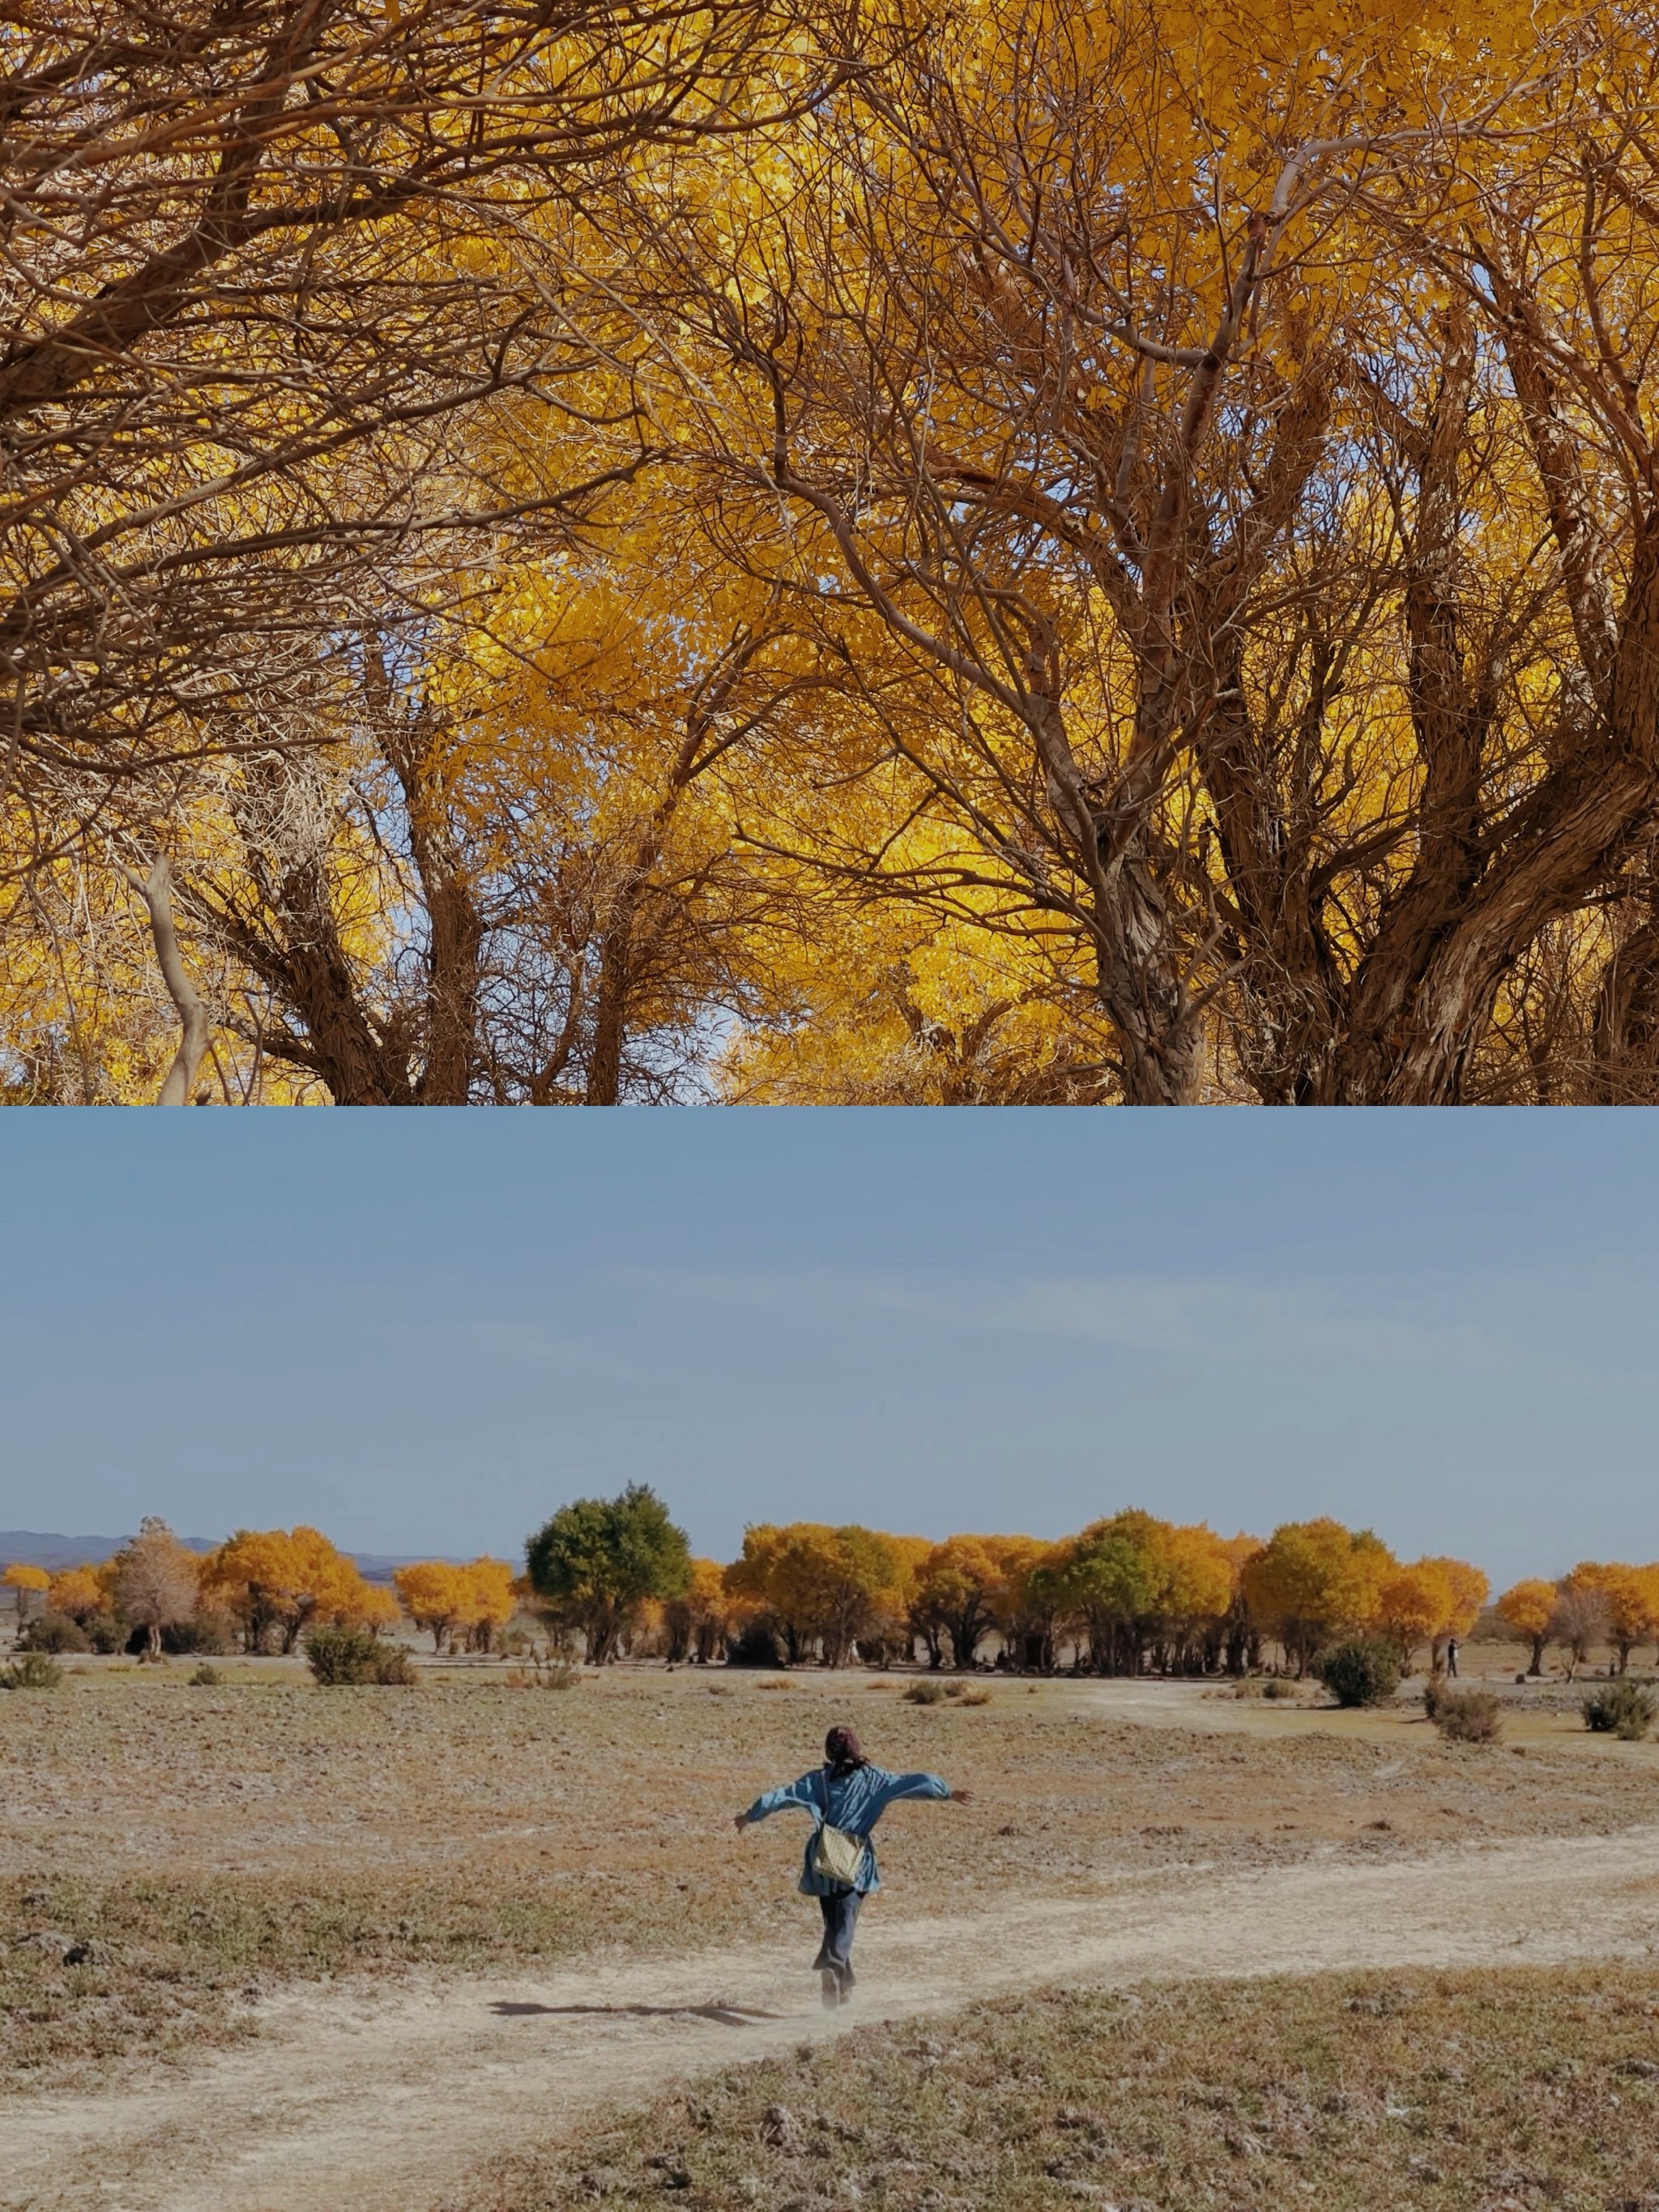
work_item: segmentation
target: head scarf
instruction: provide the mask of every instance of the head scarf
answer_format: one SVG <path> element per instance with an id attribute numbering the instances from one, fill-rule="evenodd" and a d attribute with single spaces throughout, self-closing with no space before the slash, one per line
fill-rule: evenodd
<path id="1" fill-rule="evenodd" d="M 837 1777 L 867 1764 L 856 1733 L 850 1725 L 838 1724 L 830 1729 L 825 1740 L 825 1756 L 833 1773 Z"/>

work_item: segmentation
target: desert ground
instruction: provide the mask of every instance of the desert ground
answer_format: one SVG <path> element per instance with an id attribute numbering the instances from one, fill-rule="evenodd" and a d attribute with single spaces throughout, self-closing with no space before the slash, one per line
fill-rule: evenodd
<path id="1" fill-rule="evenodd" d="M 548 1691 L 495 1662 L 427 1665 L 416 1689 L 319 1690 L 293 1662 L 221 1660 L 219 1685 L 192 1686 L 193 1663 L 79 1662 L 58 1692 L 0 1697 L 4 2003 L 0 2206 L 134 2212 L 280 2212 L 324 2201 L 344 2212 L 516 2212 L 608 2199 L 708 2206 L 1231 2207 L 1251 2203 L 1637 2207 L 1659 2189 L 1659 1749 L 1588 1734 L 1571 1686 L 1513 1686 L 1517 1654 L 1478 1646 L 1465 1654 L 1506 1696 L 1504 1741 L 1488 1747 L 1443 1744 L 1409 1697 L 1378 1713 L 1337 1713 L 1310 1687 L 1276 1704 L 1218 1685 L 975 1677 L 964 1695 L 914 1705 L 906 1676 L 623 1666 Z M 864 1917 L 857 2005 L 825 2016 L 810 1973 L 814 1911 L 793 1893 L 805 1824 L 783 1818 L 737 1838 L 729 1817 L 762 1787 L 812 1765 L 829 1720 L 850 1715 L 881 1764 L 940 1771 L 975 1802 L 896 1807 L 880 1831 L 885 1888 Z"/>

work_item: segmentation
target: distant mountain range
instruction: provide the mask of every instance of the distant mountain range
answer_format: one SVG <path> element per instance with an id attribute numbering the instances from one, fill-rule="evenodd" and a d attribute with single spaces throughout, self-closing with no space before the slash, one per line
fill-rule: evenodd
<path id="1" fill-rule="evenodd" d="M 14 1563 L 36 1565 L 54 1571 L 82 1564 L 98 1565 L 112 1556 L 131 1538 L 95 1535 L 71 1535 L 27 1530 L 0 1530 L 0 1566 Z M 346 1554 L 366 1579 L 388 1581 L 394 1570 L 423 1558 L 448 1556 L 428 1554 L 392 1555 L 352 1553 Z M 185 1535 L 179 1539 L 188 1549 L 202 1552 L 215 1550 L 222 1540 Z M 450 1559 L 447 1563 L 465 1564 L 459 1559 Z"/>

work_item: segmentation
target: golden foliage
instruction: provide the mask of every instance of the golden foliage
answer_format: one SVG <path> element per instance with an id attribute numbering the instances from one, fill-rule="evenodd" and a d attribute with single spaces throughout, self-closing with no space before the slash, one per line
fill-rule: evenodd
<path id="1" fill-rule="evenodd" d="M 94 1568 L 82 1565 L 52 1576 L 47 1591 L 47 1603 L 50 1609 L 80 1622 L 106 1607 L 108 1595 Z"/>
<path id="2" fill-rule="evenodd" d="M 1499 1596 L 1496 1608 L 1500 1618 L 1521 1637 L 1541 1641 L 1547 1634 L 1559 1595 L 1556 1584 L 1540 1578 L 1528 1578 L 1515 1583 Z"/>
<path id="3" fill-rule="evenodd" d="M 0 164 L 18 210 L 0 398 L 14 460 L 0 491 L 0 609 L 15 695 L 0 823 L 0 1084 L 13 1098 L 118 1100 L 155 1095 L 179 1012 L 135 877 L 166 854 L 186 968 L 212 1017 L 205 1087 L 224 1099 L 607 1103 L 692 1096 L 796 1103 L 1395 1102 L 1659 1097 L 1659 939 L 1651 828 L 1659 776 L 1659 527 L 1651 423 L 1659 245 L 1645 133 L 1659 72 L 1639 20 L 1625 9 L 1363 0 L 1338 9 L 981 0 L 943 15 L 882 0 L 857 21 L 808 3 L 579 9 L 556 25 L 363 0 L 328 11 L 308 61 L 268 0 L 226 28 L 167 2 L 124 42 L 128 6 L 27 6 L 15 27 L 18 118 Z"/>
<path id="4" fill-rule="evenodd" d="M 1592 1593 L 1605 1601 L 1608 1636 L 1619 1654 L 1621 1668 L 1633 1646 L 1659 1635 L 1659 1564 L 1638 1567 L 1620 1563 L 1580 1562 L 1561 1583 L 1561 1593 Z"/>
<path id="5" fill-rule="evenodd" d="M 356 1568 L 319 1530 L 301 1524 L 290 1530 L 239 1531 L 206 1559 L 202 1569 L 202 1589 L 220 1597 L 242 1627 L 250 1649 L 258 1649 L 269 1629 L 278 1630 L 283 1650 L 292 1650 L 303 1628 L 313 1620 L 343 1625 L 367 1620 L 381 1610 Z"/>

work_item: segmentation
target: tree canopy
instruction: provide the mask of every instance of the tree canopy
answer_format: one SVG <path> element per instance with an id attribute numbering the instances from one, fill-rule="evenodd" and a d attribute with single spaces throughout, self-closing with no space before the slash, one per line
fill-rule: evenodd
<path id="1" fill-rule="evenodd" d="M 1627 6 L 1364 0 L 1338 9 L 983 0 L 941 14 L 902 0 L 599 0 L 555 12 L 259 0 L 234 10 L 24 0 L 0 58 L 9 276 L 0 317 L 0 1094 L 20 1099 L 609 1103 L 627 1100 L 1383 1103 L 1659 1100 L 1659 539 L 1652 365 L 1659 328 L 1659 192 L 1648 127 L 1659 74 L 1644 16 Z"/>
<path id="2" fill-rule="evenodd" d="M 620 1635 L 642 1605 L 685 1598 L 694 1587 L 691 1554 L 685 1534 L 671 1521 L 667 1508 L 649 1486 L 635 1483 L 614 1498 L 579 1499 L 561 1507 L 526 1545 L 528 1583 L 558 1624 L 583 1634 L 589 1658 L 599 1664 L 611 1656 Z"/>
<path id="3" fill-rule="evenodd" d="M 162 1631 L 188 1619 L 197 1607 L 204 1565 L 202 1558 L 180 1543 L 165 1520 L 146 1516 L 135 1539 L 120 1551 L 114 1562 L 113 1588 L 120 1609 L 127 1620 L 145 1632 L 149 1656 L 160 1656 Z"/>

